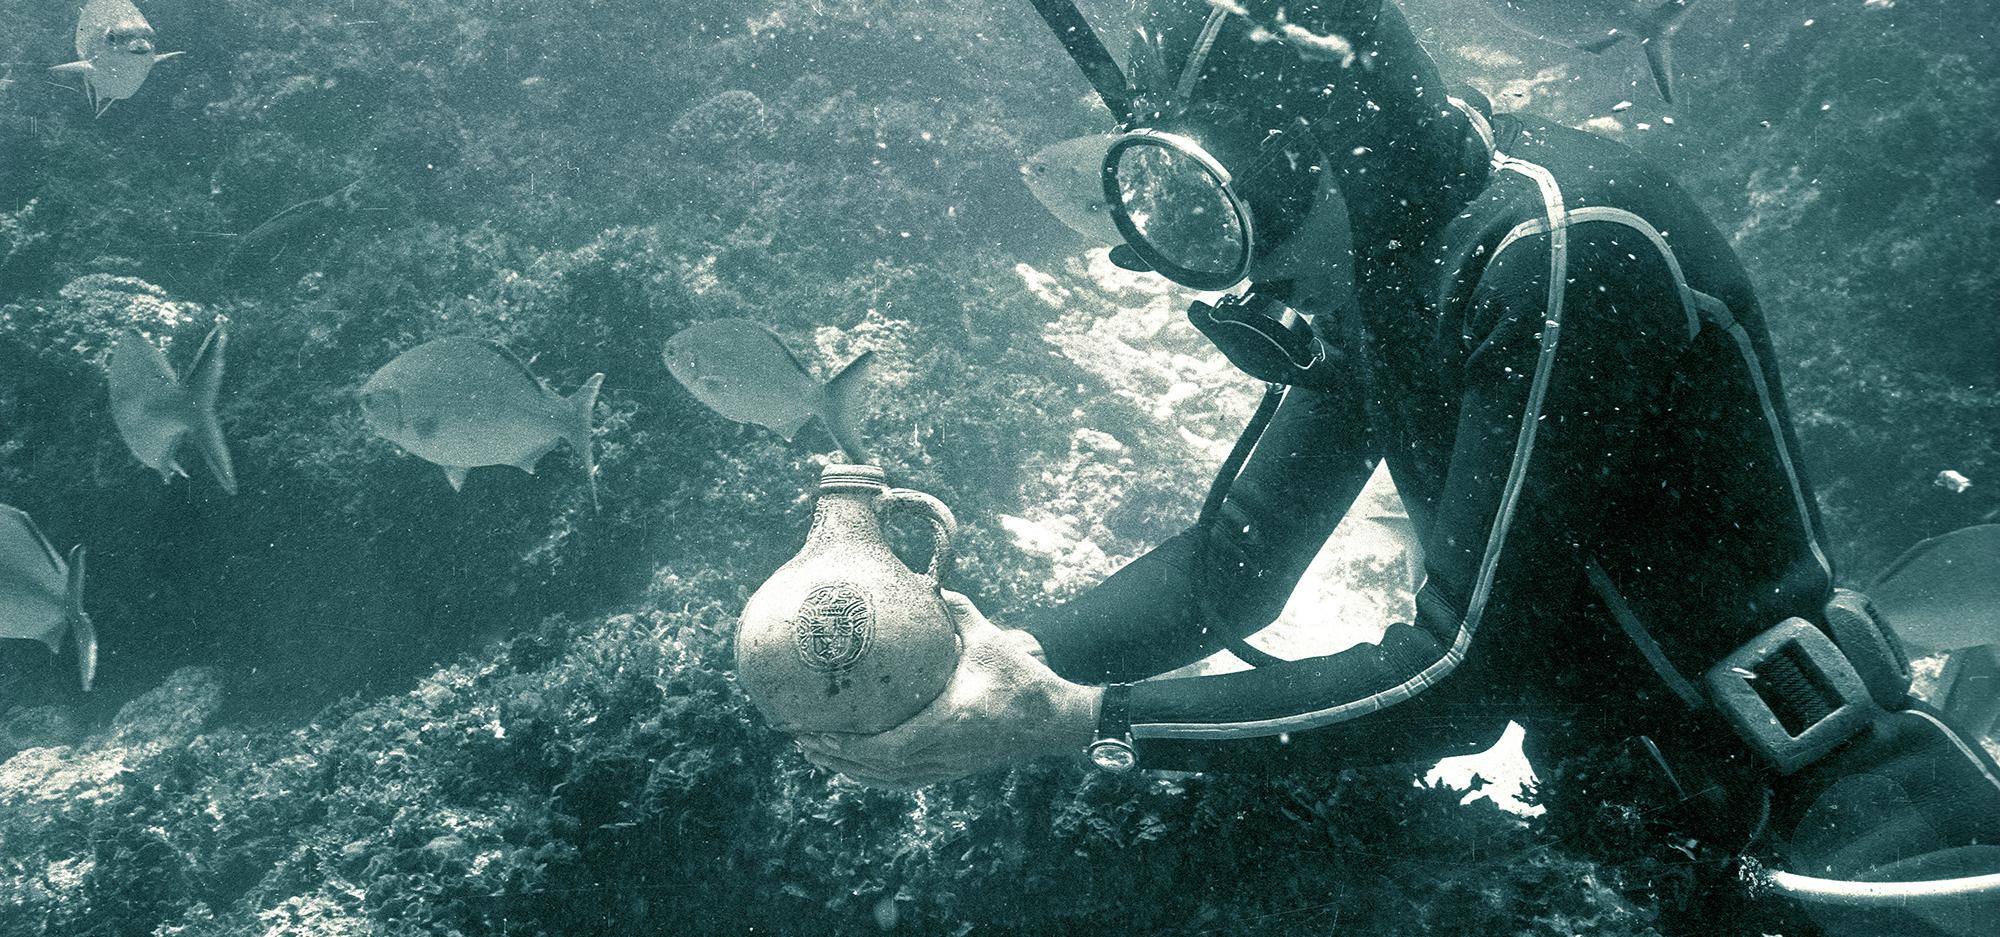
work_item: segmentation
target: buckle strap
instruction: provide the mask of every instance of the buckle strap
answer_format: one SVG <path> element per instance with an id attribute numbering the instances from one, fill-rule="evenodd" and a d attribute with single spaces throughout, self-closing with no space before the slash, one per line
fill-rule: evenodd
<path id="1" fill-rule="evenodd" d="M 1708 670 L 1704 678 L 1713 701 L 1735 732 L 1782 775 L 1789 775 L 1823 757 L 1864 729 L 1882 709 L 1849 659 L 1822 630 L 1805 619 L 1794 616 L 1751 639 Z"/>
<path id="2" fill-rule="evenodd" d="M 1865 593 L 1838 587 L 1825 608 L 1827 631 L 1860 675 L 1874 700 L 1885 709 L 1903 709 L 1912 685 L 1911 665 L 1900 641 Z"/>

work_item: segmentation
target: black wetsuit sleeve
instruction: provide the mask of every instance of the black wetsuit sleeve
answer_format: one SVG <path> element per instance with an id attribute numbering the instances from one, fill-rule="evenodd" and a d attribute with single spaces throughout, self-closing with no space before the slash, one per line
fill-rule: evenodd
<path id="1" fill-rule="evenodd" d="M 1358 493 L 1374 465 L 1358 393 L 1328 393 L 1294 387 L 1287 394 L 1210 524 L 1194 524 L 1065 604 L 1009 622 L 1036 635 L 1052 669 L 1069 680 L 1090 683 L 1127 682 L 1143 679 L 1201 659 L 1274 621 L 1310 561 Z"/>
<path id="2" fill-rule="evenodd" d="M 1379 644 L 1232 674 L 1149 681 L 1134 686 L 1130 711 L 1142 766 L 1205 770 L 1245 770 L 1414 760 L 1476 750 L 1498 736 L 1510 714 L 1485 697 L 1484 687 L 1451 683 L 1451 675 L 1483 646 L 1475 639 L 1484 620 L 1534 614 L 1520 607 L 1495 615 L 1511 586 L 1571 560 L 1566 548 L 1605 522 L 1590 492 L 1607 490 L 1642 449 L 1647 420 L 1664 397 L 1674 368 L 1696 325 L 1671 266 L 1640 233 L 1611 223 L 1565 227 L 1560 249 L 1547 230 L 1524 229 L 1485 266 L 1463 307 L 1445 312 L 1444 325 L 1462 335 L 1461 353 L 1455 360 L 1458 417 L 1451 459 L 1426 542 L 1427 581 L 1417 596 L 1415 623 L 1390 625 Z"/>

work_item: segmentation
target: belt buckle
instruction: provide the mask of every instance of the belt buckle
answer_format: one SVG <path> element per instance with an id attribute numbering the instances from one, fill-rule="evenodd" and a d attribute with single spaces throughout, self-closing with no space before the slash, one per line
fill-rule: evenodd
<path id="1" fill-rule="evenodd" d="M 1781 775 L 1789 775 L 1819 759 L 1866 727 L 1880 709 L 1853 664 L 1824 632 L 1803 618 L 1792 617 L 1756 636 L 1707 671 L 1705 678 L 1711 697 L 1739 735 L 1772 763 Z M 1760 682 L 1794 714 L 1801 705 L 1828 711 L 1794 733 L 1759 689 Z"/>

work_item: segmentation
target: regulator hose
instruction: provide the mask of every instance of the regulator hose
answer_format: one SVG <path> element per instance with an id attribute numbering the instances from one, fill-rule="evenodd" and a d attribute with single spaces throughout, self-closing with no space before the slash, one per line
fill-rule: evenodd
<path id="1" fill-rule="evenodd" d="M 1936 898 L 2000 896 L 2000 873 L 1945 879 L 1898 882 L 1869 882 L 1819 878 L 1782 871 L 1766 871 L 1763 877 L 1766 884 L 1783 894 L 1802 901 L 1860 907 L 1894 907 L 1914 900 Z"/>

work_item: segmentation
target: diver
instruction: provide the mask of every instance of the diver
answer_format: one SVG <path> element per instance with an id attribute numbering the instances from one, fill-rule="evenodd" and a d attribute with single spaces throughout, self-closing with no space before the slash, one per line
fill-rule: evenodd
<path id="1" fill-rule="evenodd" d="M 1428 762 L 1489 747 L 1511 718 L 1526 727 L 1529 759 L 1543 770 L 1570 758 L 1627 751 L 1657 772 L 1660 821 L 1725 871 L 1743 853 L 1772 857 L 1799 881 L 1912 880 L 1992 886 L 2000 867 L 2000 770 L 1973 739 L 1911 697 L 1908 662 L 1864 595 L 1838 589 L 1756 294 L 1727 239 L 1669 177 L 1614 142 L 1519 115 L 1494 115 L 1474 92 L 1451 93 L 1392 2 L 1272 3 L 1146 2 L 1137 40 L 1171 80 L 1132 83 L 1068 0 L 1032 1 L 1121 123 L 1102 164 L 1106 196 L 1124 240 L 1113 260 L 1198 290 L 1248 289 L 1189 315 L 1242 368 L 1273 386 L 1192 525 L 1073 600 L 996 628 L 955 596 L 965 651 L 953 683 L 930 709 L 880 736 L 801 738 L 809 759 L 867 783 L 908 789 L 1053 753 L 1084 751 L 1103 770 L 1249 771 Z M 1242 642 L 1275 616 L 1378 462 L 1385 461 L 1418 532 L 1427 563 L 1412 622 L 1390 624 L 1379 643 L 1301 660 L 1273 659 Z M 1949 922 L 1865 903 L 1814 905 L 1821 925 L 1843 932 L 1957 933 Z M 1243 673 L 1150 679 L 1227 647 L 1257 666 Z"/>

